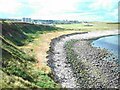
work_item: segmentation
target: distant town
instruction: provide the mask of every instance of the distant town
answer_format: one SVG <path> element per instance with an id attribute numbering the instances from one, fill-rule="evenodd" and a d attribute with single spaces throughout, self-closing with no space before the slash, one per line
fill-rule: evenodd
<path id="1" fill-rule="evenodd" d="M 45 20 L 39 19 L 25 18 L 19 19 L 15 19 L 3 18 L 5 19 L 0 18 L 0 20 L 8 21 L 21 22 L 31 23 L 38 24 L 69 24 L 78 23 L 82 23 L 82 21 L 72 20 Z"/>

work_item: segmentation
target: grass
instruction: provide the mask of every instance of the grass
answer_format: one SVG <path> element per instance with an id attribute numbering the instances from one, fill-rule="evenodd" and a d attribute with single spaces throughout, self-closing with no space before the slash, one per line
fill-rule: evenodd
<path id="1" fill-rule="evenodd" d="M 26 88 L 24 87 L 31 88 L 29 87 L 33 88 L 35 87 L 38 88 L 57 88 L 60 86 L 56 84 L 52 79 L 53 78 L 50 78 L 48 74 L 47 74 L 43 71 L 35 67 L 36 60 L 32 57 L 31 57 L 17 48 L 18 47 L 15 47 L 7 42 L 6 40 L 2 39 L 3 43 L 2 41 L 2 45 L 1 47 L 3 56 L 2 57 L 2 67 L 0 71 L 1 71 L 4 76 L 5 74 L 5 78 L 2 79 L 2 88 L 10 88 L 8 87 L 16 88 L 14 87 Z M 19 81 L 15 81 L 19 79 L 13 79 L 15 78 L 20 78 L 20 80 Z M 25 82 L 29 83 L 28 84 L 28 86 L 27 86 Z"/>
<path id="2" fill-rule="evenodd" d="M 96 30 L 100 29 L 99 30 L 112 28 L 115 29 L 117 28 L 117 24 L 110 24 L 104 23 L 94 22 L 95 24 L 95 26 L 91 27 L 85 26 L 81 24 L 66 24 L 58 25 L 58 24 L 55 26 L 65 28 L 64 30 L 57 30 L 57 31 L 55 30 L 50 32 L 48 31 L 47 33 L 47 31 L 42 34 L 38 34 L 38 36 L 32 41 L 34 42 L 31 42 L 28 44 L 19 48 L 24 49 L 26 50 L 24 51 L 29 51 L 26 53 L 30 53 L 31 56 L 31 53 L 35 53 L 34 54 L 38 61 L 39 62 L 38 65 L 40 68 L 44 68 L 45 69 L 46 67 L 45 65 L 43 64 L 46 63 L 47 60 L 46 55 L 47 57 L 47 53 L 46 53 L 49 49 L 49 45 L 51 41 L 51 39 L 52 39 L 64 34 L 68 34 L 77 32 L 81 32 L 81 31 L 83 32 Z M 51 69 L 48 69 L 50 67 L 47 67 L 47 69 L 45 70 L 49 70 L 48 71 Z M 69 30 L 72 28 L 74 30 Z M 30 50 L 31 48 L 32 52 Z"/>
<path id="3" fill-rule="evenodd" d="M 66 29 L 60 30 L 55 30 L 50 32 L 48 31 L 43 32 L 42 34 L 38 34 L 37 37 L 35 37 L 33 41 L 26 45 L 19 47 L 19 48 L 24 50 L 24 51 L 30 55 L 36 56 L 35 57 L 37 60 L 38 61 L 37 66 L 39 69 L 43 70 L 47 73 L 51 72 L 51 69 L 46 65 L 47 57 L 46 59 L 47 54 L 46 52 L 48 51 L 50 46 L 49 45 L 51 41 L 51 39 L 58 37 L 64 34 L 68 34 L 77 32 L 92 31 L 93 29 L 89 29 L 89 28 L 93 28 L 93 27 L 90 27 L 82 26 L 79 24 L 66 24 L 61 26 L 66 26 L 66 28 L 65 27 L 61 27 Z M 94 23 L 98 25 L 96 26 L 102 25 L 100 26 L 103 30 L 103 27 L 101 26 L 108 27 L 107 24 L 103 23 L 104 24 L 96 22 Z M 112 28 L 116 29 L 114 28 L 117 28 L 117 24 L 109 24 L 111 25 Z M 97 27 L 95 29 L 95 26 L 94 26 L 94 30 L 98 30 L 96 29 L 100 27 Z M 71 27 L 73 27 L 73 30 L 70 30 Z M 83 28 L 79 30 L 77 28 Z M 59 27 L 59 25 L 55 25 L 58 27 Z M 112 27 L 112 25 L 114 26 L 115 27 Z M 32 34 L 31 36 L 33 36 Z"/>
<path id="4" fill-rule="evenodd" d="M 46 59 L 47 53 L 46 52 L 48 51 L 50 46 L 49 47 L 51 40 L 52 39 L 56 37 L 58 37 L 64 34 L 68 34 L 76 32 L 81 32 L 79 31 L 72 31 L 68 30 L 66 31 L 60 31 L 46 32 L 42 34 L 41 34 L 36 38 L 32 41 L 34 42 L 31 42 L 27 45 L 19 47 L 19 48 L 25 50 L 23 51 L 27 51 L 25 52 L 31 55 L 34 54 L 36 58 L 38 61 L 37 67 L 38 67 L 46 72 L 46 73 L 51 72 L 51 69 L 47 66 L 46 65 L 47 57 Z M 32 51 L 30 51 L 31 48 Z"/>
<path id="5" fill-rule="evenodd" d="M 33 38 L 39 34 L 41 34 L 45 31 L 50 31 L 48 32 L 53 31 L 58 29 L 56 27 L 52 27 L 43 25 L 37 25 L 19 22 L 15 23 L 13 22 L 9 23 L 11 22 L 7 23 L 8 22 L 2 22 L 2 36 L 6 39 L 8 40 L 14 44 L 18 46 L 22 46 L 26 44 L 27 44 L 33 40 Z"/>
<path id="6" fill-rule="evenodd" d="M 51 71 L 50 67 L 48 67 L 46 62 L 47 60 L 46 55 L 47 57 L 47 53 L 46 53 L 49 49 L 49 45 L 51 41 L 51 39 L 58 37 L 64 34 L 68 34 L 77 32 L 86 31 L 92 31 L 93 28 L 95 29 L 93 30 L 102 29 L 103 29 L 102 25 L 101 27 L 90 27 L 81 26 L 80 24 L 76 24 L 64 25 L 63 29 L 58 28 L 54 27 L 47 26 L 37 25 L 22 23 L 15 23 L 8 22 L 10 23 L 4 22 L 1 23 L 4 25 L 2 35 L 1 37 L 3 41 L 1 48 L 3 52 L 3 56 L 2 60 L 3 64 L 3 68 L 0 71 L 3 75 L 4 77 L 2 80 L 2 87 L 5 88 L 13 87 L 14 88 L 25 88 L 23 87 L 32 88 L 59 88 L 60 86 L 54 82 L 54 80 L 50 77 Z M 55 26 L 61 27 L 61 25 L 57 25 Z M 113 25 L 114 27 L 112 28 L 116 28 L 114 24 Z M 106 29 L 108 28 L 103 27 Z M 73 28 L 72 29 L 72 30 L 69 29 Z"/>
<path id="7" fill-rule="evenodd" d="M 103 22 L 93 22 L 90 24 L 93 24 L 93 26 L 84 26 L 84 24 L 56 24 L 57 27 L 68 29 L 78 30 L 85 31 L 89 31 L 102 30 L 107 30 L 118 29 L 118 24 L 111 23 Z"/>
<path id="8" fill-rule="evenodd" d="M 53 78 L 51 78 L 50 73 L 43 72 L 46 70 L 42 70 L 36 67 L 36 65 L 37 61 L 33 55 L 30 55 L 23 51 L 25 50 L 18 48 L 19 47 L 20 47 L 18 43 L 22 42 L 23 44 L 24 40 L 22 41 L 20 38 L 24 38 L 23 37 L 24 34 L 27 38 L 25 40 L 28 40 L 31 35 L 31 40 L 32 40 L 38 36 L 42 31 L 34 31 L 25 33 L 24 31 L 20 31 L 20 30 L 19 26 L 16 26 L 16 23 L 12 23 L 12 27 L 10 21 L 9 23 L 5 23 L 6 27 L 2 27 L 5 29 L 3 29 L 4 35 L 3 33 L 1 37 L 0 35 L 0 39 L 2 40 L 2 45 L 0 46 L 0 50 L 2 50 L 2 60 L 0 60 L 1 63 L 2 61 L 2 68 L 1 66 L 0 71 L 2 74 L 2 79 L 0 80 L 2 88 L 61 88 L 59 87 L 61 86 L 54 82 Z M 8 34 L 12 34 L 9 36 L 7 36 L 6 33 Z M 41 25 L 41 28 L 39 26 L 39 30 L 43 27 Z M 30 48 L 31 52 L 33 51 Z M 15 31 L 14 32 L 14 33 L 11 32 Z M 18 40 L 18 42 L 15 41 Z M 31 33 L 34 32 L 36 33 Z M 14 38 L 16 39 L 11 39 Z M 34 25 L 33 27 L 35 27 Z M 7 29 L 8 27 L 8 31 Z M 8 25 L 9 24 L 11 25 Z M 6 31 L 8 32 L 5 32 Z M 20 37 L 19 36 L 20 34 Z"/>

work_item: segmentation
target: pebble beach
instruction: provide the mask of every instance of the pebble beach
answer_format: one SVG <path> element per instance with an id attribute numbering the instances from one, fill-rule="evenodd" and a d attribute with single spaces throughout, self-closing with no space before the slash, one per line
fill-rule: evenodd
<path id="1" fill-rule="evenodd" d="M 111 52 L 110 54 L 106 49 L 97 48 L 92 46 L 91 44 L 91 40 L 94 39 L 101 37 L 103 37 L 109 35 L 113 35 L 118 34 L 118 30 L 108 30 L 110 31 L 105 30 L 107 31 L 102 31 L 86 32 L 74 33 L 65 35 L 52 39 L 48 53 L 48 65 L 51 67 L 53 75 L 54 75 L 54 80 L 59 83 L 60 83 L 63 88 L 118 88 L 119 86 L 118 82 L 119 76 L 118 67 L 118 63 L 116 63 L 117 58 L 112 56 Z M 111 57 L 111 56 L 113 57 L 108 59 L 108 57 Z M 108 60 L 111 59 L 113 60 Z"/>

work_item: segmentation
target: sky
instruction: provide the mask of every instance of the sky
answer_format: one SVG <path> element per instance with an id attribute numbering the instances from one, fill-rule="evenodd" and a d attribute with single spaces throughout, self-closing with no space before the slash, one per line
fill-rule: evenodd
<path id="1" fill-rule="evenodd" d="M 22 19 L 20 18 L 26 17 L 34 19 L 57 20 L 71 20 L 88 21 L 118 21 L 118 4 L 119 0 L 0 0 L 0 18 L 17 18 Z"/>

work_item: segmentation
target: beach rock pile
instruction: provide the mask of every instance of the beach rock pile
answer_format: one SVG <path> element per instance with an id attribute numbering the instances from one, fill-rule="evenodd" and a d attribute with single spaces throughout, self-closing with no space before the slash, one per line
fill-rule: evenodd
<path id="1" fill-rule="evenodd" d="M 99 49 L 91 46 L 90 41 L 86 40 L 80 40 L 75 43 L 73 43 L 73 53 L 77 55 L 77 57 L 78 58 L 74 59 L 74 63 L 72 62 L 71 62 L 73 69 L 76 74 L 77 79 L 80 86 L 80 87 L 85 88 L 118 88 L 119 84 L 118 83 L 119 76 L 118 71 L 118 63 L 115 62 L 115 58 L 113 62 L 113 60 L 108 60 L 107 56 L 108 57 L 112 56 L 111 55 L 107 50 L 103 49 Z M 115 56 L 114 59 L 115 57 L 117 61 L 117 59 Z"/>
<path id="2" fill-rule="evenodd" d="M 77 83 L 77 79 L 74 74 L 71 68 L 71 64 L 69 63 L 68 62 L 66 58 L 66 56 L 64 48 L 64 43 L 67 41 L 63 42 L 60 41 L 65 39 L 63 38 L 73 35 L 80 34 L 82 33 L 73 33 L 71 34 L 63 35 L 57 38 L 54 38 L 50 44 L 51 47 L 50 48 L 48 52 L 48 57 L 47 55 L 48 61 L 47 60 L 48 64 L 51 68 L 52 69 L 55 81 L 60 83 L 61 84 L 63 88 L 78 88 L 79 86 Z M 88 32 L 82 32 L 83 34 Z"/>
<path id="3" fill-rule="evenodd" d="M 68 35 L 64 35 L 59 37 L 52 40 L 50 44 L 50 48 L 48 52 L 48 64 L 51 68 L 54 76 L 55 81 L 61 84 L 63 88 L 118 88 L 119 86 L 118 81 L 119 77 L 118 72 L 118 63 L 115 62 L 116 58 L 115 56 L 114 59 L 115 60 L 108 60 L 107 57 L 111 57 L 111 55 L 107 50 L 93 47 L 91 46 L 90 41 L 89 39 L 85 39 L 76 37 L 76 36 L 81 35 L 87 33 L 87 32 L 83 33 L 76 33 Z M 76 38 L 78 39 L 71 39 L 71 36 Z"/>

